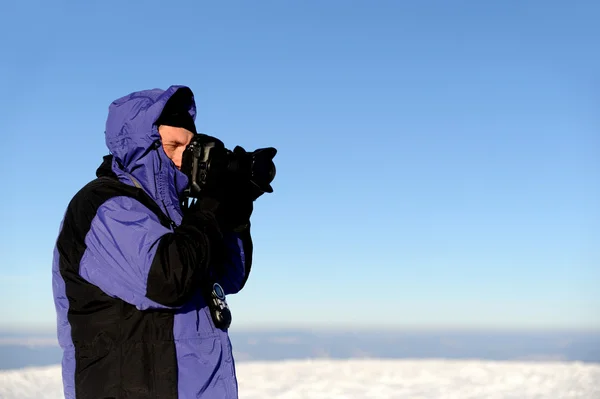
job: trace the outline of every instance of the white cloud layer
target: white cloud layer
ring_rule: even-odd
[[[42,337],[0,337],[0,346],[15,346],[38,347],[58,347],[58,341],[56,338]]]
[[[275,362],[240,362],[237,369],[240,391],[240,399],[364,399],[368,398],[393,399],[559,399],[565,398],[600,399],[600,364],[565,363],[557,362],[508,362],[429,360],[294,360]],[[0,371],[0,399],[61,399],[61,378],[59,365],[6,371]]]

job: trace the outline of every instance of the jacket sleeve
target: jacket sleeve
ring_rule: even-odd
[[[252,264],[253,246],[250,230],[249,228],[242,233],[229,233],[225,235],[225,242],[227,246],[228,256],[223,275],[219,279],[218,281],[227,295],[238,293],[245,285],[249,276]]]
[[[85,239],[86,249],[80,265],[80,275],[89,282],[97,286],[109,295],[120,298],[141,310],[156,308],[176,308],[182,306],[198,288],[204,277],[210,261],[218,257],[218,244],[222,239],[211,214],[197,212],[185,217],[180,225],[173,231],[163,226],[155,215],[135,199],[125,197],[113,197],[101,205],[92,221],[90,230]]]

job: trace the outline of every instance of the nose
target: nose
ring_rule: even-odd
[[[174,163],[178,170],[181,170],[182,160],[182,151],[177,151],[174,156],[174,160],[173,158]]]

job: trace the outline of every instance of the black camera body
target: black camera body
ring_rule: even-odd
[[[241,146],[236,146],[233,151],[226,148],[220,139],[197,132],[183,152],[181,171],[186,174],[189,180],[188,186],[184,193],[186,198],[199,198],[202,192],[206,190],[218,190],[218,187],[227,184],[248,184],[253,201],[265,193],[273,193],[271,183],[277,174],[273,159],[278,151],[274,147],[260,148],[252,152],[247,152]]]

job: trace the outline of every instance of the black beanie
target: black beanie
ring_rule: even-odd
[[[188,93],[184,90],[180,89],[168,100],[160,116],[156,122],[156,126],[165,125],[184,128],[195,133],[197,133],[194,121],[188,110],[192,99],[191,93]]]

